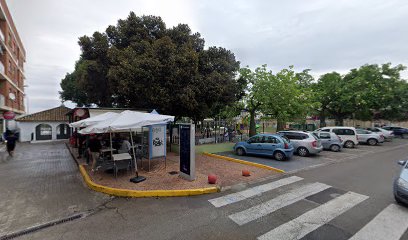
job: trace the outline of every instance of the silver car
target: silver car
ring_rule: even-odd
[[[277,133],[285,137],[290,140],[295,150],[295,151],[298,155],[303,157],[312,154],[316,154],[322,151],[323,147],[321,143],[321,140],[311,133],[300,131],[281,131]]]
[[[376,145],[379,143],[383,143],[384,141],[384,136],[381,134],[374,133],[370,131],[362,129],[356,129],[357,135],[357,136],[359,143],[365,143],[372,146]]]
[[[382,128],[376,127],[372,127],[374,128],[367,128],[367,130],[371,131],[378,134],[383,134],[383,135],[385,139],[385,140],[389,140],[390,141],[395,137],[393,131],[390,131]]]
[[[338,137],[335,133],[331,132],[326,132],[321,131],[317,132],[313,132],[314,135],[320,139],[323,147],[323,149],[328,150],[335,152],[341,151],[343,147],[343,143],[340,137]]]
[[[403,203],[408,204],[408,161],[406,160],[402,160],[404,161],[399,161],[398,164],[402,165],[402,169],[399,176],[395,179],[393,188],[395,200],[399,203]]]

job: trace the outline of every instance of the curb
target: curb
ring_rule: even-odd
[[[90,188],[95,191],[115,196],[122,197],[130,197],[134,198],[145,197],[173,197],[190,196],[199,195],[218,192],[220,191],[219,187],[200,188],[196,189],[172,190],[135,190],[121,189],[108,187],[94,183],[91,179],[83,166],[79,164],[79,169],[83,177],[85,182],[88,186]]]
[[[243,160],[241,160],[229,157],[219,155],[205,152],[203,154],[208,156],[225,160],[234,162],[243,164],[260,168],[271,170],[281,173],[286,173],[284,170],[276,168],[261,164],[251,162]]]

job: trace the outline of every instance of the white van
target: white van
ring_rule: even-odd
[[[332,132],[334,133],[341,138],[342,142],[344,143],[344,147],[350,148],[354,148],[354,146],[359,144],[357,135],[356,130],[354,127],[343,127],[337,126],[339,127],[325,127],[315,130],[318,131]]]

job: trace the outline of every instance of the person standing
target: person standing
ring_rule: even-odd
[[[89,150],[90,154],[91,152],[92,162],[92,172],[93,172],[97,169],[95,169],[97,161],[99,157],[102,146],[100,140],[93,134],[91,134],[88,146]]]
[[[14,151],[16,145],[17,137],[13,132],[10,132],[6,137],[7,142],[6,147],[7,147],[7,151],[10,157],[13,157]]]

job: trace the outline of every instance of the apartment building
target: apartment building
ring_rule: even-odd
[[[0,133],[4,132],[7,124],[7,119],[13,117],[13,115],[17,116],[25,113],[24,98],[25,97],[24,90],[24,83],[25,79],[24,68],[24,64],[26,60],[26,53],[23,45],[5,0],[0,0]]]

